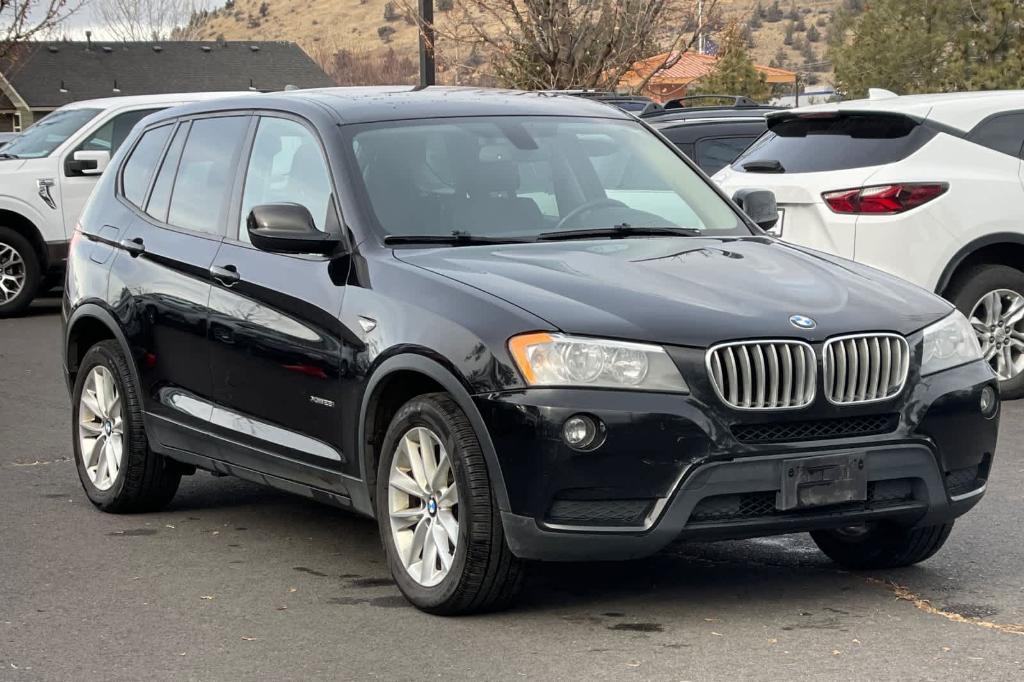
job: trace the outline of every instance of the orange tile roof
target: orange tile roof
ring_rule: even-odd
[[[670,67],[661,70],[651,79],[650,84],[659,84],[684,86],[714,71],[718,57],[687,51]],[[653,69],[664,63],[669,53],[663,53],[635,63],[630,71],[621,80],[620,85],[628,86],[636,84]],[[784,69],[754,64],[755,68],[766,76],[766,83],[792,83],[796,77],[795,73]]]

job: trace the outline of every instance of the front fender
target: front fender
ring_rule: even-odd
[[[368,475],[372,466],[372,453],[367,445],[366,434],[367,411],[377,388],[389,375],[399,371],[413,371],[425,375],[439,384],[449,393],[470,420],[479,441],[488,469],[491,485],[500,510],[506,512],[509,508],[509,499],[494,446],[484,420],[464,385],[455,375],[436,360],[413,353],[403,353],[389,357],[378,365],[369,378],[363,396],[358,425],[358,437],[360,472],[367,496],[366,500],[353,501],[358,508],[363,507],[375,516],[370,499],[369,480]]]

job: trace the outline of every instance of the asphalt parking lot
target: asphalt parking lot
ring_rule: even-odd
[[[112,516],[95,511],[82,492],[71,457],[69,405],[59,369],[59,301],[37,301],[28,317],[0,321],[0,680],[499,679],[845,679],[858,680],[1021,679],[1024,674],[1024,403],[1004,408],[1000,447],[986,498],[975,511],[959,522],[942,552],[917,568],[858,575],[837,570],[802,535],[718,544],[676,546],[661,556],[634,563],[536,566],[517,610],[479,617],[443,619],[422,614],[406,604],[389,578],[373,522],[248,483],[201,474],[186,479],[170,508],[156,515]]]

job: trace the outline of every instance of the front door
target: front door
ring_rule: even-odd
[[[341,451],[342,418],[339,412],[343,380],[350,370],[339,343],[345,332],[338,321],[347,270],[347,260],[267,253],[251,246],[243,221],[253,206],[289,202],[305,205],[320,230],[340,231],[331,178],[319,139],[312,129],[296,119],[265,116],[260,119],[253,139],[236,226],[236,238],[227,237],[217,253],[214,265],[220,274],[211,294],[210,346],[214,389],[217,403],[214,420],[220,434],[237,446],[224,455],[235,464],[324,489],[344,491],[344,481],[339,472],[352,467],[351,453]]]

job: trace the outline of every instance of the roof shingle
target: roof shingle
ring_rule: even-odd
[[[279,90],[288,85],[305,88],[335,85],[324,71],[295,43],[279,41],[269,42],[110,42],[82,42],[31,43],[16,50],[17,61],[0,64],[0,70],[32,108],[55,108],[74,101],[124,95],[247,90],[250,86],[262,90]],[[12,108],[10,101],[0,93],[0,109]]]

